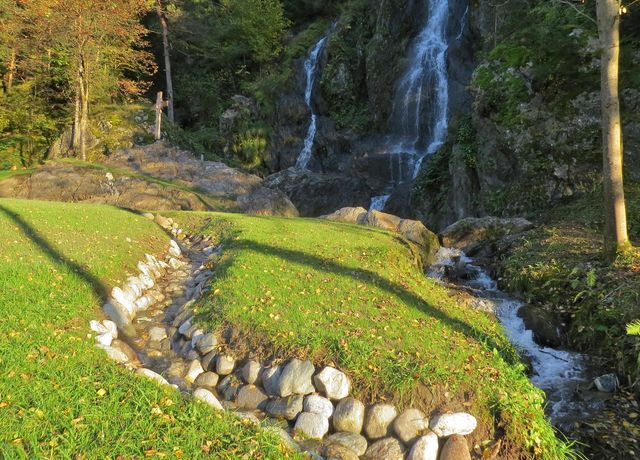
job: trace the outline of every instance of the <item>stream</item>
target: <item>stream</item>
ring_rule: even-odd
[[[459,250],[448,248],[441,248],[438,254],[437,262],[429,269],[427,275],[444,283],[449,282],[468,289],[475,298],[477,307],[495,315],[504,327],[506,335],[522,356],[524,361],[529,363],[532,371],[530,379],[533,384],[544,391],[547,397],[546,413],[551,422],[561,430],[569,430],[572,424],[602,409],[604,405],[604,394],[588,390],[593,380],[592,369],[587,356],[574,352],[541,346],[535,342],[533,332],[525,327],[523,319],[518,316],[518,311],[525,303],[508,295],[498,289],[497,282],[490,277],[485,270]]]

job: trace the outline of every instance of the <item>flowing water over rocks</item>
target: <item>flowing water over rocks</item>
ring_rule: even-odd
[[[311,118],[306,137],[304,142],[304,146],[298,158],[295,166],[299,169],[306,169],[311,158],[317,127],[317,115],[314,108],[312,98],[317,75],[319,68],[319,58],[328,37],[324,36],[315,44],[304,64],[306,76],[305,102],[311,113]]]
[[[593,377],[590,373],[588,357],[575,352],[542,346],[535,342],[533,332],[525,327],[524,321],[518,314],[524,303],[507,295],[499,290],[496,282],[480,267],[460,250],[449,248],[441,248],[438,254],[438,261],[429,270],[428,275],[442,281],[450,280],[469,291],[474,297],[474,307],[495,314],[503,326],[508,337],[515,347],[521,352],[524,361],[529,363],[532,371],[531,382],[547,394],[547,415],[557,427],[566,428],[574,422],[602,408],[603,402],[596,392],[591,392],[592,397],[585,397]]]

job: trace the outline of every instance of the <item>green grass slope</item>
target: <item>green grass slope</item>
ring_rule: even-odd
[[[369,402],[383,399],[396,402],[400,407],[417,406],[429,412],[435,409],[467,410],[478,416],[481,426],[471,440],[478,445],[493,438],[497,432],[506,431],[507,453],[500,458],[519,458],[522,453],[545,459],[564,459],[572,456],[565,444],[559,441],[543,415],[543,395],[525,378],[524,369],[495,319],[489,315],[464,306],[446,290],[424,276],[410,261],[409,248],[394,235],[371,228],[311,219],[288,219],[200,213],[173,214],[184,226],[219,237],[225,248],[217,267],[211,294],[199,303],[199,321],[229,336],[235,353],[239,350],[264,358],[284,358],[294,355],[320,363],[337,365],[348,373],[354,383],[354,393]]]
[[[274,436],[247,426],[231,416],[212,412],[201,404],[186,402],[178,393],[160,387],[108,362],[89,335],[88,321],[100,316],[101,297],[107,288],[125,280],[146,252],[160,254],[166,250],[168,239],[153,223],[130,213],[109,207],[0,199],[0,394],[0,458],[140,458],[144,457],[197,458],[211,455],[217,458],[281,458],[285,456]]]

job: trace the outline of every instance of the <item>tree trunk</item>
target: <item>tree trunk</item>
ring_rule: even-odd
[[[9,62],[7,67],[7,71],[5,83],[5,91],[8,95],[11,91],[16,69],[16,53],[15,49],[11,49]]]
[[[165,65],[166,87],[168,102],[168,118],[171,123],[175,123],[174,110],[174,104],[173,89],[171,68],[170,55],[168,31],[168,25],[162,7],[162,0],[156,0],[156,8],[160,24],[162,29],[163,45],[164,57]]]
[[[76,90],[74,106],[74,116],[73,129],[71,139],[70,149],[75,150],[79,148],[80,142],[80,128],[81,106],[81,100],[80,102],[81,94],[80,86],[79,84],[80,76],[78,75],[76,86]]]
[[[623,180],[623,152],[618,87],[619,62],[620,44],[619,39],[620,5],[618,0],[597,0],[597,9],[598,29],[602,47],[601,66],[601,94],[603,153],[603,175],[605,220],[604,237],[605,255],[611,262],[615,257],[617,252],[625,248],[629,243],[627,232],[627,227]]]

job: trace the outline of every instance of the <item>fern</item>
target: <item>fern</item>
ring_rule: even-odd
[[[627,333],[630,335],[636,335],[640,336],[640,320],[637,320],[627,325]]]

